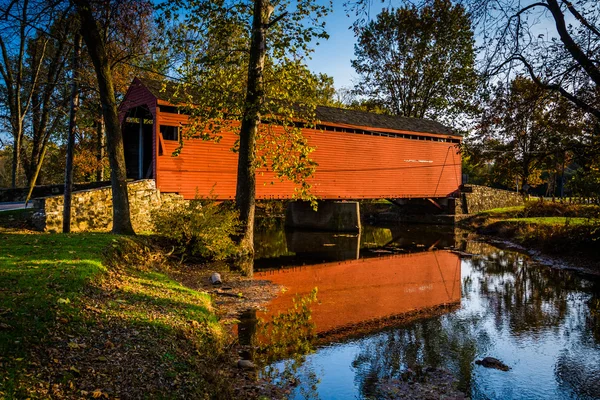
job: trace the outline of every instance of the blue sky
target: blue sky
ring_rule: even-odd
[[[312,59],[307,61],[309,68],[316,73],[325,73],[334,78],[334,82],[336,89],[352,86],[352,80],[356,75],[350,63],[354,56],[354,45],[356,41],[353,30],[349,29],[355,18],[353,15],[347,16],[343,4],[344,0],[333,0],[333,11],[326,17],[326,29],[330,37],[328,41],[321,41],[320,45],[313,48],[316,50],[312,54]],[[373,18],[387,3],[383,4],[379,1],[375,0],[371,8],[371,17]]]
[[[327,41],[321,41],[319,45],[314,47],[315,51],[312,55],[312,59],[307,62],[310,69],[316,73],[324,73],[334,78],[335,88],[348,87],[352,85],[352,79],[355,75],[350,63],[354,55],[354,44],[356,41],[353,31],[349,29],[354,19],[347,17],[343,6],[342,1],[334,1],[333,12],[328,15],[326,19],[326,29],[330,37]]]

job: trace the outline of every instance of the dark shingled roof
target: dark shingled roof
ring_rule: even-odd
[[[181,96],[181,92],[177,83],[170,81],[160,81],[147,78],[142,78],[138,77],[137,79],[158,99],[176,104],[179,101],[183,101],[183,97]]]
[[[378,114],[369,112],[322,106],[317,106],[316,111],[316,116],[322,123],[341,124],[375,128],[391,129],[396,130],[416,132],[441,134],[459,136],[449,128],[438,122],[432,120],[415,118],[410,118]],[[162,82],[145,78],[138,78],[147,89],[158,99],[174,103],[183,100],[181,96],[177,95],[177,84],[169,81]]]
[[[330,123],[362,126],[366,127],[390,129],[417,132],[455,135],[451,129],[436,121],[425,119],[400,117],[396,116],[384,115],[368,112],[330,107],[321,106],[317,106],[316,111],[317,118],[321,121]]]

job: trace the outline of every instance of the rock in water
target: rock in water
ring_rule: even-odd
[[[511,368],[499,360],[495,358],[491,357],[486,357],[478,361],[477,359],[475,362],[476,364],[488,368],[492,368],[504,371],[507,371]]]
[[[222,284],[221,275],[218,273],[216,272],[212,274],[210,278],[211,283],[214,285]]]
[[[255,366],[253,362],[249,360],[239,360],[237,364],[238,368],[245,369],[255,369]]]

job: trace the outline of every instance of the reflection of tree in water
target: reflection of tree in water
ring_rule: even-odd
[[[364,225],[361,230],[360,235],[360,248],[376,248],[384,246],[390,242],[393,238],[390,229],[379,227],[372,226],[368,225]]]
[[[597,356],[600,339],[600,288],[589,284],[587,280],[573,273],[532,264],[521,255],[487,247],[485,255],[462,261],[471,266],[469,275],[462,278],[463,308],[461,312],[419,321],[403,327],[383,332],[361,342],[361,350],[352,363],[355,370],[355,382],[364,397],[377,396],[378,385],[382,382],[392,380],[401,380],[406,369],[419,370],[426,367],[447,368],[456,376],[459,390],[472,395],[473,363],[475,358],[487,353],[494,347],[495,336],[501,332],[508,332],[509,336],[518,336],[526,338],[548,328],[560,328],[560,334],[570,334],[569,347],[557,360],[555,373],[558,384],[581,397],[600,395],[600,356]],[[483,321],[493,321],[494,328],[490,331]],[[574,301],[578,297],[583,301]]]
[[[409,369],[417,372],[417,375],[427,367],[440,368],[450,368],[457,377],[459,390],[468,393],[470,389],[470,381],[472,366],[472,361],[476,353],[476,343],[472,333],[478,323],[476,318],[469,320],[453,320],[443,317],[439,317],[428,320],[422,320],[408,326],[383,332],[375,336],[362,346],[360,352],[355,358],[351,366],[356,369],[355,381],[361,393],[366,397],[376,395],[379,382],[403,378],[403,373]]]
[[[291,254],[288,250],[285,229],[285,222],[284,218],[257,218],[256,220],[254,244],[255,250],[255,259],[278,257]]]
[[[512,335],[525,336],[543,329],[559,327],[563,333],[569,335],[568,348],[563,349],[556,362],[554,371],[558,384],[569,392],[575,393],[577,397],[600,397],[600,358],[597,351],[600,340],[600,291],[597,283],[591,286],[581,277],[569,271],[555,269],[529,263],[520,254],[497,251],[473,262],[473,269],[480,273],[480,294],[487,302],[486,312],[493,314],[497,329],[509,328]],[[592,294],[587,301],[574,301],[575,298],[586,299],[586,292]]]
[[[577,325],[571,324],[578,328],[570,337],[568,348],[563,349],[557,360],[555,368],[555,376],[559,385],[575,393],[581,398],[600,398],[600,354],[598,354],[598,347],[600,343],[600,282],[595,282],[590,289],[592,295],[585,304],[589,308],[581,307],[582,319],[577,321]]]
[[[472,261],[473,270],[480,273],[479,278],[480,296],[488,302],[487,310],[494,313],[496,325],[499,329],[507,322],[513,334],[520,334],[538,330],[545,327],[555,327],[563,323],[567,314],[568,298],[570,292],[578,289],[581,285],[581,279],[569,272],[553,269],[543,266],[533,265],[525,260],[523,256],[511,252],[497,251]]]
[[[587,320],[587,324],[592,333],[594,338],[596,342],[600,343],[600,284],[596,284],[593,293],[592,297],[589,299],[588,304],[590,311]]]
[[[558,358],[556,363],[555,372],[556,378],[559,385],[577,394],[578,398],[598,398],[600,395],[600,358],[592,352],[587,352],[580,349],[575,355],[565,349]]]
[[[274,316],[269,320],[254,318],[254,325],[250,328],[246,327],[246,331],[250,332],[253,354],[253,358],[263,369],[263,376],[270,379],[274,384],[300,386],[303,398],[317,398],[317,387],[319,382],[317,374],[311,368],[302,368],[306,360],[306,355],[314,351],[316,336],[315,326],[312,320],[312,311],[311,307],[317,300],[317,287],[311,293],[303,297],[298,296],[293,299],[293,304],[287,311]]]

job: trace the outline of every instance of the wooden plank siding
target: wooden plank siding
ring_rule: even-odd
[[[457,152],[457,144],[446,140],[449,136],[443,134],[416,132],[341,124],[324,123],[328,130],[302,129],[310,145],[316,149],[310,156],[318,164],[315,175],[309,180],[314,194],[321,199],[431,198],[448,197],[457,192],[461,182],[461,159]],[[158,105],[169,103],[159,100],[140,84],[128,91],[127,102],[121,105],[122,116],[127,109],[146,103],[154,117],[155,130],[154,147],[154,164],[157,187],[163,192],[177,192],[187,198],[215,196],[220,200],[235,199],[237,155],[231,151],[236,139],[234,133],[222,132],[222,140],[218,143],[196,139],[186,139],[180,155],[173,158],[172,153],[179,146],[177,141],[164,140],[159,131],[161,125],[176,126],[187,123],[187,115],[163,112]],[[257,199],[288,199],[294,196],[294,185],[288,181],[281,182],[268,170],[257,170]],[[415,138],[390,137],[339,131],[343,129],[355,129],[368,132],[372,131],[396,134],[415,134]],[[461,138],[453,135],[452,139],[456,142]],[[274,127],[275,131],[282,131],[283,127]]]

